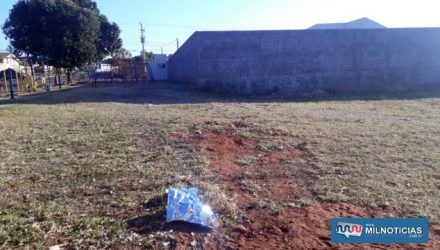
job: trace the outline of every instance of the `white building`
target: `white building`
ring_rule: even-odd
[[[20,71],[23,67],[20,64],[20,60],[13,54],[8,52],[0,52],[0,72],[4,71],[8,69],[12,69],[17,72],[22,72]]]
[[[112,67],[111,64],[105,63],[100,63],[97,65],[96,72],[102,73],[106,72],[110,72],[112,71]]]
[[[168,56],[164,54],[155,54],[154,57],[153,61],[148,62],[150,66],[149,71],[149,78],[154,81],[163,81],[168,80]]]

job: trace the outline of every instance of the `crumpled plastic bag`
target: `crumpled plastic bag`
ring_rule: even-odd
[[[167,207],[166,222],[177,221],[185,221],[191,223],[202,225],[202,226],[214,228],[219,226],[218,219],[217,215],[213,212],[210,206],[206,204],[203,204],[198,195],[198,190],[195,188],[174,188],[170,187],[167,191],[168,192]]]

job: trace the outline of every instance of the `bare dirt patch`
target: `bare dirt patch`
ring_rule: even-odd
[[[330,219],[337,217],[394,217],[405,216],[401,212],[388,209],[379,209],[365,208],[342,202],[320,202],[309,190],[303,178],[301,169],[310,167],[308,159],[311,155],[302,143],[295,147],[271,152],[263,152],[259,150],[255,141],[236,135],[218,134],[207,131],[195,136],[198,147],[209,158],[214,171],[218,172],[218,181],[225,185],[227,194],[231,196],[244,215],[243,221],[223,226],[212,233],[217,240],[210,242],[207,246],[214,248],[223,247],[234,249],[278,249],[282,248],[311,249],[337,248],[348,249],[360,246],[348,245],[333,245],[330,241]],[[431,235],[431,242],[427,245],[405,245],[405,248],[427,248],[436,249],[440,248],[440,242]],[[404,247],[397,245],[371,245],[362,245],[362,248],[395,249]],[[245,164],[236,164],[238,160],[244,156],[253,160]],[[431,232],[436,232],[436,225]]]
[[[208,133],[203,134],[203,138],[201,142],[200,141],[200,146],[211,159],[213,161],[212,164],[217,170],[223,174],[228,175],[240,174],[242,169],[236,162],[238,156],[247,154],[252,151],[254,146],[250,141],[238,136],[225,136],[212,133],[208,131]]]

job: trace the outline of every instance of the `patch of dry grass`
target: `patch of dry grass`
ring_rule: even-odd
[[[228,130],[256,141],[260,150],[269,152],[302,144],[313,156],[308,168],[299,170],[313,192],[322,200],[346,201],[368,207],[389,207],[416,215],[426,216],[438,222],[440,218],[440,99],[364,101],[334,101],[299,103],[260,103],[220,102],[193,104],[173,104],[149,105],[147,97],[145,103],[97,102],[40,105],[36,104],[14,104],[0,106],[0,247],[32,246],[36,248],[59,244],[84,247],[90,245],[104,247],[131,237],[143,242],[143,237],[136,238],[123,219],[118,219],[118,215],[137,216],[150,213],[142,206],[147,200],[163,195],[168,185],[186,185],[189,181],[197,186],[218,211],[228,215],[223,222],[242,218],[232,199],[224,193],[222,183],[215,183],[215,173],[208,167],[209,163],[189,140],[176,141],[169,135],[176,131],[196,133],[204,129],[220,132]],[[243,180],[243,188],[258,195],[259,185]],[[245,167],[253,161],[244,155],[238,163]],[[273,210],[274,203],[267,199],[263,205]],[[97,93],[103,89],[91,89]]]
[[[440,151],[436,145],[440,145],[440,117],[439,113],[440,101],[436,99],[425,99],[409,101],[377,101],[327,102],[316,104],[306,104],[306,109],[297,106],[291,110],[293,122],[285,126],[294,131],[302,131],[310,142],[310,148],[317,159],[315,167],[307,171],[313,180],[312,188],[318,196],[325,200],[345,200],[366,206],[378,207],[388,207],[407,212],[415,215],[426,216],[438,221],[440,217],[439,202],[440,192],[438,188],[439,180],[438,176],[440,157]]]

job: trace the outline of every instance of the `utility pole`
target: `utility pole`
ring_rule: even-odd
[[[145,30],[142,23],[140,23],[141,33],[142,52],[143,62],[144,69],[146,80],[147,83],[148,81],[148,72],[146,60],[145,49],[145,38],[144,34]]]
[[[177,47],[177,51],[180,47],[179,40],[177,37],[176,41]]]
[[[142,51],[142,55],[144,63],[145,63],[146,59],[145,52],[145,39],[144,35],[145,29],[144,30],[143,25],[144,24],[140,23],[141,33],[141,37]]]

